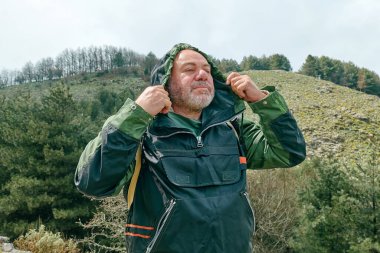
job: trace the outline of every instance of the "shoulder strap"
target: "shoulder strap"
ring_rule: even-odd
[[[133,203],[135,191],[141,167],[141,161],[142,149],[142,145],[141,142],[137,150],[135,160],[135,167],[129,186],[127,196],[127,203],[128,211]]]

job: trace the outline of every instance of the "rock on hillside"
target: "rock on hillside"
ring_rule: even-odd
[[[0,236],[0,253],[32,253],[29,251],[23,251],[15,249],[13,243],[10,243],[8,237]]]

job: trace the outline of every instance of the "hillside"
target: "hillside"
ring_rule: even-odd
[[[286,99],[291,110],[294,114],[305,136],[307,143],[309,155],[330,155],[335,156],[341,159],[359,159],[368,154],[369,144],[369,137],[373,140],[380,135],[380,101],[379,97],[369,95],[325,81],[302,75],[281,71],[252,71],[247,73],[261,86],[266,85],[274,85]]]
[[[295,116],[306,138],[309,156],[332,155],[341,159],[361,159],[369,154],[370,144],[369,138],[375,145],[379,145],[378,140],[380,133],[380,97],[369,95],[328,82],[299,74],[282,71],[250,71],[246,72],[257,82],[259,86],[274,85],[286,99],[288,104]],[[0,94],[9,99],[22,93],[29,93],[37,99],[43,94],[47,94],[50,87],[62,83],[69,85],[74,98],[78,100],[91,100],[98,91],[104,89],[119,93],[127,89],[132,97],[148,84],[139,78],[111,75],[98,77],[93,74],[69,79],[35,84],[13,86],[0,90]]]

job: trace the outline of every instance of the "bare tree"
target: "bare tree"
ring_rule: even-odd
[[[22,72],[27,81],[31,83],[35,78],[35,71],[33,63],[30,61],[28,61],[24,66],[22,69]]]

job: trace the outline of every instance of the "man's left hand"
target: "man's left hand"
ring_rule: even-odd
[[[241,75],[237,72],[233,72],[228,75],[226,82],[229,86],[230,85],[234,93],[247,102],[256,102],[266,97],[267,95],[258,88],[257,86],[248,75]]]

